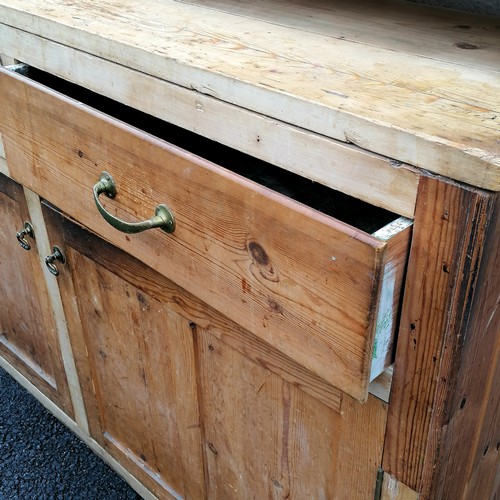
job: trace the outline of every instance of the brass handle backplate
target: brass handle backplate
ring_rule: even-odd
[[[66,260],[62,252],[59,247],[55,246],[52,249],[52,254],[46,257],[45,258],[45,263],[50,272],[55,276],[59,276],[59,271],[54,262],[55,261],[60,262],[58,263],[65,264]]]
[[[33,239],[35,239],[34,231],[31,223],[26,221],[22,230],[18,231],[16,234],[17,239],[22,248],[26,250],[31,250],[31,245],[26,238],[26,235]]]
[[[94,201],[102,217],[112,226],[119,231],[130,234],[138,233],[149,229],[160,228],[169,234],[175,231],[175,217],[169,208],[165,205],[161,204],[156,207],[155,214],[151,219],[145,221],[134,223],[126,222],[108,213],[99,200],[99,195],[103,193],[110,198],[115,198],[116,194],[116,185],[111,175],[106,172],[102,172],[99,178],[93,189]]]

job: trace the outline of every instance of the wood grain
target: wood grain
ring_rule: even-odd
[[[146,263],[236,322],[335,386],[359,399],[366,399],[380,296],[389,268],[394,282],[388,300],[392,321],[388,328],[393,332],[399,304],[399,288],[404,272],[410,229],[385,242],[190,154],[18,77],[2,74],[0,88],[11,104],[1,116],[6,150],[12,175],[79,221]],[[178,227],[172,236],[154,230],[131,238],[110,228],[96,211],[91,192],[102,170],[109,170],[118,185],[118,197],[105,205],[123,220],[147,220],[159,203],[168,203],[176,215]]]
[[[147,113],[179,126],[330,187],[407,217],[413,218],[419,173],[408,166],[379,155],[368,152],[354,145],[337,141],[239,107],[193,89],[182,87],[111,61],[91,56],[87,53],[11,27],[2,26],[3,44],[10,47],[32,65]],[[162,95],[161,103],[144,97]]]
[[[70,239],[72,248],[91,259],[95,254],[100,255],[100,262],[110,273],[120,275],[126,281],[140,283],[140,287],[143,292],[168,304],[171,309],[181,316],[187,316],[197,325],[209,331],[244,356],[285,379],[336,411],[340,411],[343,393],[320,378],[285,356],[277,349],[267,344],[225,317],[217,313],[199,300],[141,262],[128,256],[128,266],[124,268],[114,256],[122,252],[115,248],[111,251],[108,244],[99,238],[84,231],[61,215],[54,215],[54,209],[45,207],[44,213],[54,240],[60,243],[60,226],[64,228],[65,239]],[[71,329],[80,330],[81,321],[72,319],[80,317],[75,301],[65,301],[65,307],[72,312],[66,316]],[[76,294],[69,273],[62,273],[58,279],[59,283],[65,283],[61,286],[67,291],[66,296],[73,298]],[[91,379],[81,381],[83,386],[91,384]],[[82,342],[76,348],[81,351],[85,349]],[[78,343],[80,337],[71,339],[73,344]],[[84,237],[78,237],[83,233]]]
[[[28,238],[32,250],[27,251],[20,247],[15,234],[23,228],[24,221],[29,220],[28,210],[21,186],[0,174],[0,207],[1,211],[0,224],[0,295],[1,299],[0,316],[0,354],[32,383],[70,415],[73,415],[64,368],[62,361],[49,300],[38,257],[36,240]]]
[[[202,413],[205,424],[205,453],[208,469],[208,498],[321,498],[344,499],[373,497],[376,473],[381,456],[386,415],[386,405],[375,398],[369,398],[367,403],[361,404],[348,397],[343,398],[340,413],[335,412],[284,380],[246,358],[203,328],[197,328]]]
[[[130,275],[114,274],[100,264],[114,258],[118,268],[127,268],[129,257],[107,245],[91,246],[93,239],[86,236],[83,230],[64,232],[63,226],[57,227],[57,218],[46,211],[52,237],[65,242],[64,250],[68,260],[67,267],[60,272],[66,276],[60,283],[77,365],[80,372],[91,435],[103,447],[155,493],[163,497],[166,491],[174,497],[205,498],[205,490],[192,332],[188,320],[170,308],[169,304],[141,290]],[[78,251],[75,247],[85,246],[88,257]],[[76,318],[74,303],[78,306]]]
[[[500,200],[498,194],[495,198],[495,208],[491,215],[491,221],[488,228],[483,260],[478,274],[476,292],[468,315],[461,362],[458,369],[453,398],[446,414],[447,423],[445,439],[440,456],[442,465],[439,470],[439,476],[434,487],[435,497],[446,499],[464,499],[473,500],[477,498],[492,499],[498,497],[500,490],[500,395],[499,387],[500,371]]]
[[[422,498],[429,498],[443,461],[439,460],[448,422],[448,406],[455,395],[458,368],[463,358],[463,344],[468,334],[469,310],[478,285],[477,276],[484,252],[485,232],[491,218],[492,194],[453,184],[440,179],[424,178],[421,181],[403,306],[391,395],[384,458],[384,469],[412,489],[422,494]]]
[[[68,3],[60,1],[2,0],[0,15],[5,24],[117,63],[273,118],[339,140],[356,144],[361,147],[461,181],[494,190],[500,190],[497,112],[498,106],[497,91],[500,73],[482,65],[480,71],[475,71],[483,56],[478,55],[475,63],[458,62],[444,54],[435,57],[435,48],[422,42],[433,29],[435,11],[429,9],[427,14],[430,26],[424,33],[418,30],[406,30],[408,39],[395,50],[347,39],[337,32],[315,33],[314,19],[309,29],[278,25],[266,15],[260,20],[169,0],[150,0],[139,5],[133,0],[108,0],[98,3],[88,0]],[[451,25],[449,31],[440,30],[448,45],[467,51],[473,45],[479,55],[486,45],[494,61],[498,58],[496,29],[482,31],[482,44],[466,44],[462,39],[461,31],[453,26],[469,25],[470,14],[461,18],[450,15]],[[408,6],[406,12],[393,17],[389,26],[400,24],[414,26],[412,7]],[[427,49],[424,55],[406,51],[409,43]],[[275,18],[283,10],[282,3],[268,3],[275,8]],[[367,2],[356,2],[360,14],[367,7]]]

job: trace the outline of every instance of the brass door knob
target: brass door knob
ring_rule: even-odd
[[[45,258],[45,263],[50,272],[55,276],[59,276],[59,271],[54,262],[56,261],[62,264],[66,262],[64,255],[59,247],[55,246],[51,249],[53,253]]]
[[[33,228],[30,222],[26,221],[22,230],[18,231],[16,234],[17,239],[22,248],[26,250],[30,250],[31,246],[30,242],[26,239],[26,235],[35,240],[35,236]]]

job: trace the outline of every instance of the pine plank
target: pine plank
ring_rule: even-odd
[[[408,4],[391,0],[380,0],[376,2],[343,0],[328,2],[321,0],[254,0],[250,2],[243,0],[179,0],[185,3],[206,7],[237,15],[248,17],[291,28],[347,40],[358,43],[443,61],[448,61],[480,70],[485,69],[498,71],[498,52],[500,48],[500,39],[495,36],[498,22],[495,18],[477,14],[452,11],[415,3]],[[458,43],[479,46],[481,50],[473,49],[465,50],[459,47]],[[456,44],[449,43],[452,36],[458,40]]]
[[[500,190],[498,130],[497,120],[499,71],[484,68],[477,72],[463,63],[424,57],[401,50],[388,49],[286,26],[173,1],[148,0],[140,5],[132,0],[93,2],[86,0],[68,3],[55,0],[34,2],[26,0],[4,0],[0,7],[0,14],[4,23],[132,68],[288,123],[340,140],[353,143],[367,149],[455,179],[493,190]],[[452,30],[447,40],[450,45],[462,42]],[[419,46],[422,34],[418,32],[412,42]],[[492,30],[488,39],[496,40],[496,33]],[[489,45],[496,55],[495,41]]]
[[[167,492],[176,498],[205,498],[205,492],[199,412],[198,408],[192,332],[188,320],[170,307],[171,301],[149,294],[140,288],[142,274],[131,272],[134,260],[129,256],[101,242],[80,228],[64,221],[45,207],[45,214],[52,240],[58,240],[63,247],[68,263],[61,268],[60,285],[77,365],[81,378],[91,437],[137,477],[153,492],[161,497]],[[118,273],[108,270],[104,264],[113,260]]]
[[[239,107],[191,88],[185,88],[121,65],[23,31],[4,26],[2,30],[3,39],[2,44],[21,55],[35,67],[42,69],[166,121],[330,187],[409,218],[413,217],[417,193],[419,173],[408,166],[379,155],[368,152],[354,145],[336,141],[300,128]],[[154,96],[162,96],[160,103]]]
[[[428,177],[421,180],[399,335],[391,394],[383,468],[407,486],[428,498],[436,484],[439,468],[449,457],[439,462],[448,422],[448,408],[455,395],[458,367],[463,359],[462,346],[467,333],[469,308],[477,286],[477,271],[481,264],[485,242],[485,231],[491,218],[492,194]]]
[[[196,328],[202,412],[204,422],[205,452],[208,469],[209,498],[330,498],[339,500],[355,498],[372,498],[374,493],[376,471],[381,458],[387,406],[371,396],[366,404],[361,404],[348,397],[343,398],[340,413],[329,408],[291,384],[247,359],[206,330]]]

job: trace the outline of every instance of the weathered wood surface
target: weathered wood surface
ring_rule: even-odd
[[[395,50],[394,41],[373,45],[370,41],[350,40],[333,28],[327,33],[317,30],[314,18],[309,27],[284,26],[272,20],[283,13],[282,2],[268,2],[268,9],[274,9],[274,15],[262,12],[262,20],[173,1],[146,0],[140,3],[130,0],[81,1],[68,3],[60,0],[3,0],[0,5],[0,17],[5,24],[179,85],[305,129],[367,149],[458,180],[492,190],[500,190],[500,147],[498,143],[498,91],[500,72],[491,66],[499,54],[496,23],[469,15],[451,15],[447,31],[442,28],[442,13],[435,19],[434,9],[427,9],[425,20],[412,18],[414,7],[410,4],[380,11],[394,14],[383,24],[387,40],[394,31],[386,26],[408,25],[406,41]],[[475,47],[474,54],[457,61],[424,40],[436,30],[448,46],[464,52]],[[363,12],[365,19],[357,31],[365,31],[367,2],[357,2],[358,15],[351,15],[351,2],[346,15],[351,18],[350,31]],[[464,41],[465,25],[481,33],[479,43]],[[324,4],[316,4],[316,18],[325,11]],[[420,47],[419,54],[405,49],[409,44]],[[336,11],[325,15],[336,16],[343,7],[335,5]]]
[[[17,243],[16,232],[22,229],[25,221],[30,220],[28,210],[21,186],[0,174],[0,302],[0,354],[32,383],[70,415],[72,411],[65,374],[52,315],[51,307],[38,257],[36,240],[26,237],[32,248],[27,252]],[[34,225],[35,232],[38,227]]]
[[[288,170],[381,207],[411,218],[414,212],[419,173],[406,165],[366,151],[354,145],[336,141],[306,130],[239,107],[190,88],[186,88],[104,59],[91,56],[87,53],[8,26],[1,26],[2,46],[8,47],[33,66],[42,69],[147,113]],[[160,102],[155,98],[148,97],[161,96]]]
[[[339,392],[336,402],[328,406],[302,389],[309,387],[299,380],[302,370],[288,376],[279,365],[282,355],[264,344],[247,332],[245,344],[239,341],[239,327],[211,309],[148,267],[48,209],[44,209],[52,238],[64,234],[68,265],[61,269],[60,282],[94,437],[153,491],[162,496],[168,486],[173,496],[184,493],[189,498],[281,498],[288,493],[291,498],[333,498],[337,499],[372,498],[375,487],[376,470],[381,462],[387,410],[387,405],[372,396],[364,405]],[[169,463],[169,477],[164,470],[156,484],[140,470],[155,465],[159,454],[168,454],[170,450],[176,453]],[[173,450],[162,440],[166,435],[169,442],[182,443],[184,449]],[[169,424],[166,429],[157,419],[160,413]],[[204,493],[199,483],[202,478],[207,489]],[[199,462],[199,452],[203,455],[203,467]],[[154,388],[155,400],[148,398]],[[120,451],[112,446],[121,443]]]
[[[434,488],[434,498],[454,500],[460,498],[469,500],[498,498],[500,491],[500,287],[500,198],[497,194],[495,198],[496,207],[492,213],[480,271],[477,277],[477,290],[466,318],[463,352],[454,387],[454,396],[449,405],[446,417],[447,424],[444,444],[440,456],[439,475]]]
[[[141,273],[142,265],[131,266],[132,258],[97,239],[75,225],[65,224],[60,217],[45,207],[44,211],[52,240],[63,244],[68,263],[61,270],[59,282],[85,401],[91,436],[116,459],[124,465],[154,493],[164,498],[166,492],[177,498],[205,498],[205,491],[200,418],[196,382],[193,336],[189,321],[170,307],[176,297],[165,297],[164,291],[156,290],[149,282],[150,291],[139,288],[146,277]],[[105,267],[110,262],[113,272]]]
[[[134,255],[330,383],[359,399],[365,399],[367,395],[375,333],[379,325],[377,311],[382,314],[390,337],[395,328],[401,282],[403,278],[411,227],[385,242],[205,161],[58,95],[5,73],[0,80],[0,92],[6,95],[10,104],[0,111],[5,149],[11,161],[12,176],[121,248]],[[147,220],[160,202],[170,205],[177,217],[177,228],[172,236],[157,230],[130,237],[111,228],[96,211],[91,190],[104,169],[110,171],[117,183],[118,197],[105,203],[109,210],[124,220]],[[381,296],[387,306],[379,311]]]
[[[457,438],[460,442],[460,453],[468,454],[471,444],[459,431],[457,435],[448,435],[449,406],[456,397],[459,368],[465,357],[463,342],[481,343],[481,333],[477,333],[474,341],[468,337],[474,330],[469,330],[470,310],[477,289],[480,285],[477,274],[482,262],[485,245],[486,230],[492,219],[493,194],[431,178],[422,178],[420,188],[398,342],[390,403],[383,465],[384,469],[412,489],[422,494],[422,498],[434,498],[432,492],[442,469],[451,458],[442,456],[443,446],[449,439],[454,443]],[[488,380],[493,373],[488,366],[479,365],[470,370],[479,373],[469,376]],[[456,469],[450,472],[447,481],[455,482]],[[480,421],[475,421],[468,429],[472,433]],[[498,390],[494,390],[490,396],[497,397]],[[487,303],[497,300],[493,296]],[[470,366],[470,358],[465,365]]]
[[[344,395],[337,413],[291,384],[241,355],[208,331],[199,327],[197,331],[200,373],[201,403],[205,429],[205,451],[209,487],[208,496],[215,499],[264,498],[329,498],[334,499],[373,498],[377,466],[380,462],[385,428],[386,404],[371,396],[364,405]]]

